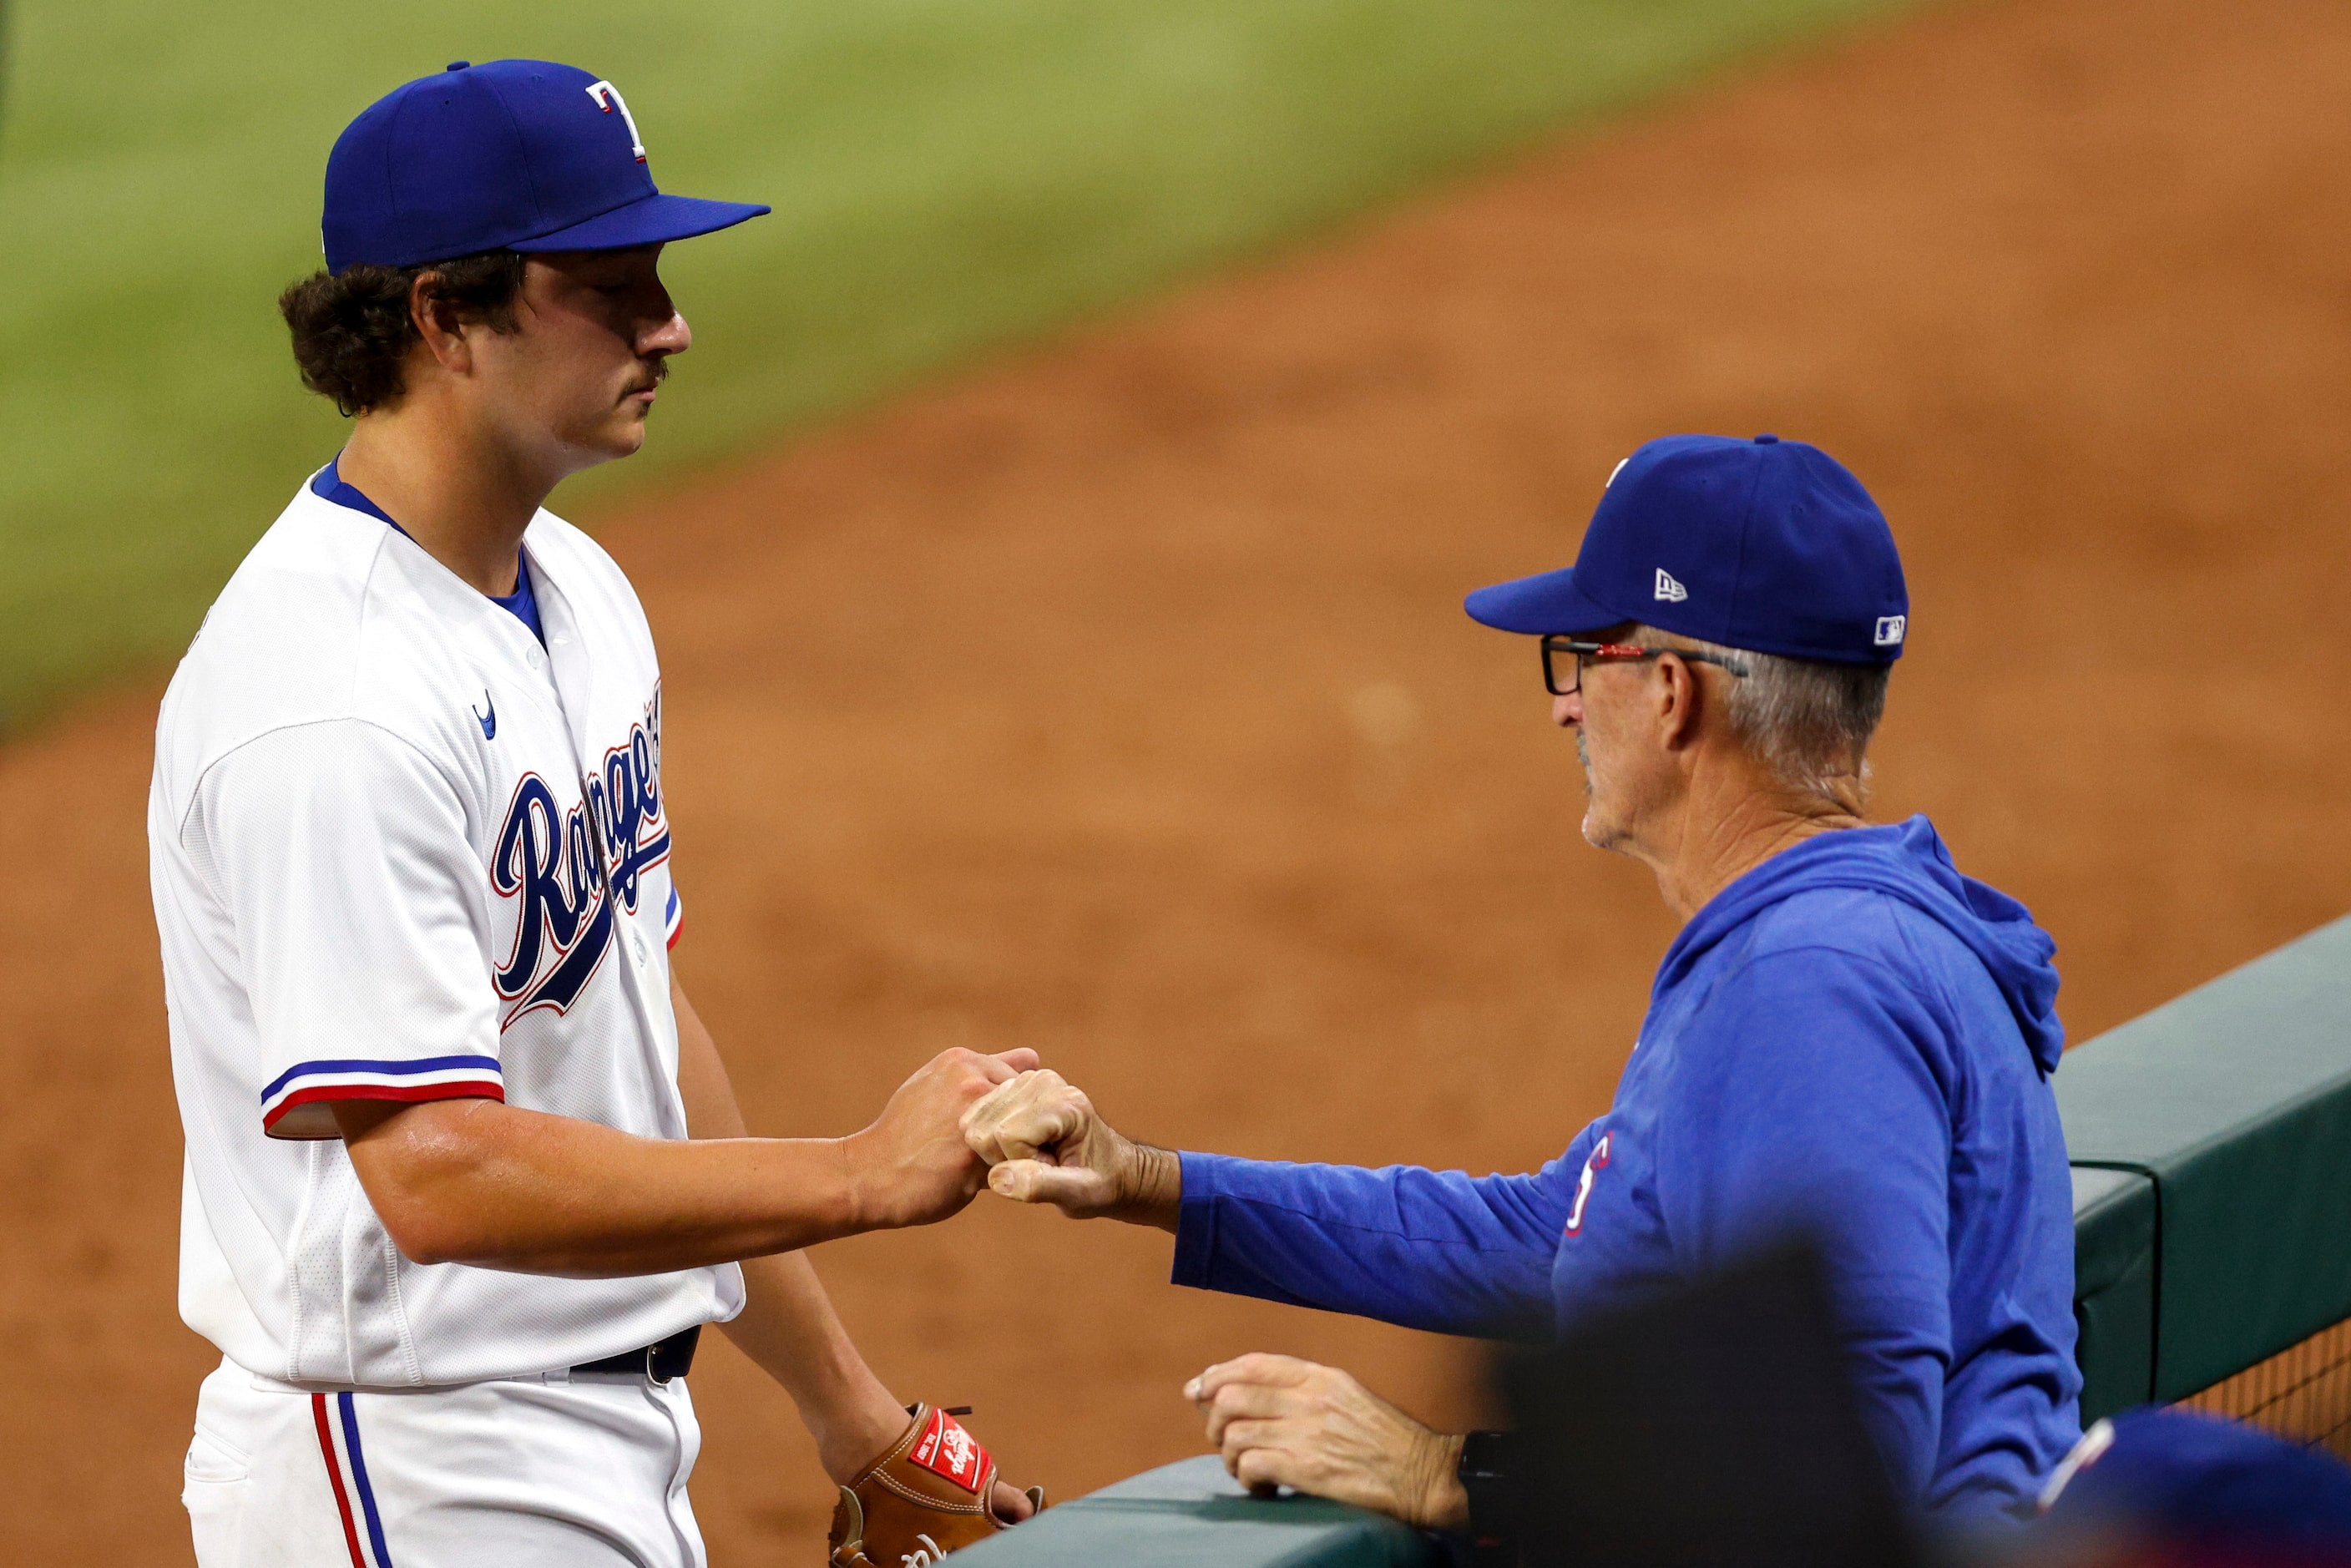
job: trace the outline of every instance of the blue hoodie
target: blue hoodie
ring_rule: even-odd
[[[2022,1509],[2079,1436],[2070,1176],[2050,1079],[2062,1049],[2052,942],[2017,901],[1959,873],[1930,823],[1919,816],[1899,825],[1822,833],[1773,856],[1725,888],[1686,925],[1660,965],[1646,1020],[1610,1109],[1539,1173],[1473,1179],[1459,1172],[1290,1165],[1185,1153],[1174,1281],[1464,1334],[1535,1341],[1719,1265],[1795,1228],[1823,1243],[1868,1425],[1899,1490],[1926,1510],[1970,1514]]]

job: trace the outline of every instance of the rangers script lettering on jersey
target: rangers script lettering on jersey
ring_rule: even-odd
[[[616,565],[583,534],[541,510],[523,543],[546,645],[517,618],[458,579],[393,527],[304,488],[253,550],[214,605],[162,703],[150,811],[152,874],[164,966],[175,1082],[186,1132],[182,1315],[240,1365],[287,1382],[366,1387],[448,1384],[549,1371],[598,1359],[740,1310],[741,1275],[732,1265],[642,1278],[580,1281],[403,1259],[376,1218],[338,1137],[332,1102],[483,1096],[653,1137],[684,1137],[666,949],[679,917],[660,769],[659,667],[640,604]]]

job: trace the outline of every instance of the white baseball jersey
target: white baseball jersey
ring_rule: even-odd
[[[650,630],[626,578],[589,538],[542,510],[523,540],[546,643],[379,517],[327,500],[306,486],[245,560],[214,606],[163,699],[150,807],[152,882],[165,973],[173,1071],[186,1137],[181,1292],[183,1318],[240,1366],[291,1383],[350,1387],[447,1385],[562,1368],[608,1356],[740,1311],[741,1273],[731,1266],[617,1281],[576,1281],[404,1260],[380,1223],[337,1136],[331,1101],[484,1096],[663,1139],[685,1136],[665,946],[677,915],[660,775],[660,683]]]

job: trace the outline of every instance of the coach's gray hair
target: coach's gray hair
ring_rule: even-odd
[[[1641,625],[1635,639],[1645,644],[1680,645],[1734,662],[1747,669],[1747,676],[1722,680],[1726,715],[1733,734],[1786,785],[1855,805],[1868,784],[1867,746],[1883,716],[1891,664],[1852,664],[1793,658],[1726,647]]]

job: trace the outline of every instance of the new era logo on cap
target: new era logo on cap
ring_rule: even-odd
[[[1660,567],[1656,570],[1654,598],[1660,601],[1678,602],[1686,601],[1688,597],[1687,589]]]

